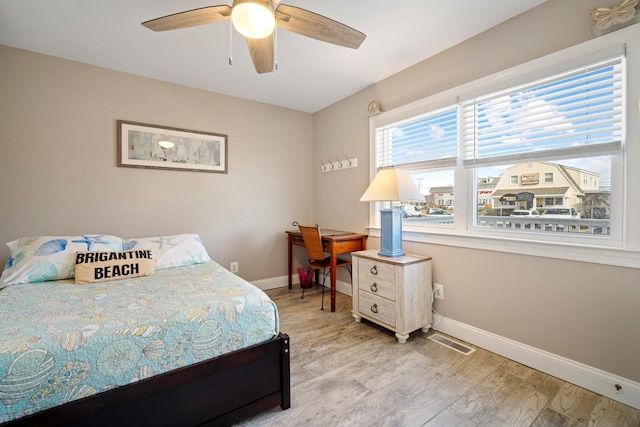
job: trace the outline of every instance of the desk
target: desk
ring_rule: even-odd
[[[336,258],[338,254],[364,250],[366,249],[366,245],[367,235],[335,230],[321,230],[324,251],[330,254],[331,262],[331,270],[330,274],[331,280],[331,311],[335,312],[336,286]],[[292,290],[292,246],[305,246],[301,233],[297,230],[286,231],[288,238],[288,287]]]

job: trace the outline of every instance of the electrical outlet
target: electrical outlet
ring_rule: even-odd
[[[444,285],[435,283],[433,284],[434,294],[434,298],[436,299],[443,300],[444,298],[444,293],[443,286]]]
[[[238,271],[238,262],[231,262],[230,265],[230,271],[233,273],[237,273]]]

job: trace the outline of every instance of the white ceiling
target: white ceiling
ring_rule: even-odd
[[[233,40],[233,66],[229,65],[229,24],[225,22],[159,33],[143,28],[141,22],[181,11],[219,4],[233,4],[228,0],[0,0],[0,44],[6,45],[107,68],[307,112],[315,112],[406,68],[542,3],[547,0],[284,0],[283,3],[307,9],[348,25],[366,34],[367,38],[357,50],[332,45],[282,30],[277,32],[277,72],[259,75],[255,72],[244,39],[234,31]]]

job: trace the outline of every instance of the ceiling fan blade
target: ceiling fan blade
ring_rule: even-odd
[[[259,74],[272,72],[274,69],[274,52],[273,33],[272,35],[261,39],[246,38],[247,43],[249,50],[255,69]]]
[[[283,4],[279,4],[276,9],[277,25],[281,28],[309,37],[322,41],[342,46],[357,49],[365,39],[366,35],[348,26],[318,14],[296,7]]]
[[[162,31],[178,29],[201,25],[223,21],[230,19],[231,9],[228,5],[218,5],[181,12],[147,21],[142,23],[142,25],[154,31]]]

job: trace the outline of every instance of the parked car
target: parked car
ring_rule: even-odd
[[[541,217],[548,218],[575,218],[573,219],[581,218],[581,214],[574,208],[564,207],[554,207],[552,208],[547,208],[542,212]]]
[[[524,209],[520,210],[514,210],[510,215],[510,216],[515,217],[538,217],[540,216],[540,212],[538,210],[534,209],[526,210],[528,209]]]
[[[430,208],[428,212],[428,215],[451,215],[451,213],[443,209],[439,208]]]
[[[402,207],[402,215],[404,218],[411,217],[418,217],[422,216],[421,212],[420,211],[416,206],[412,205],[405,205],[403,206]]]

